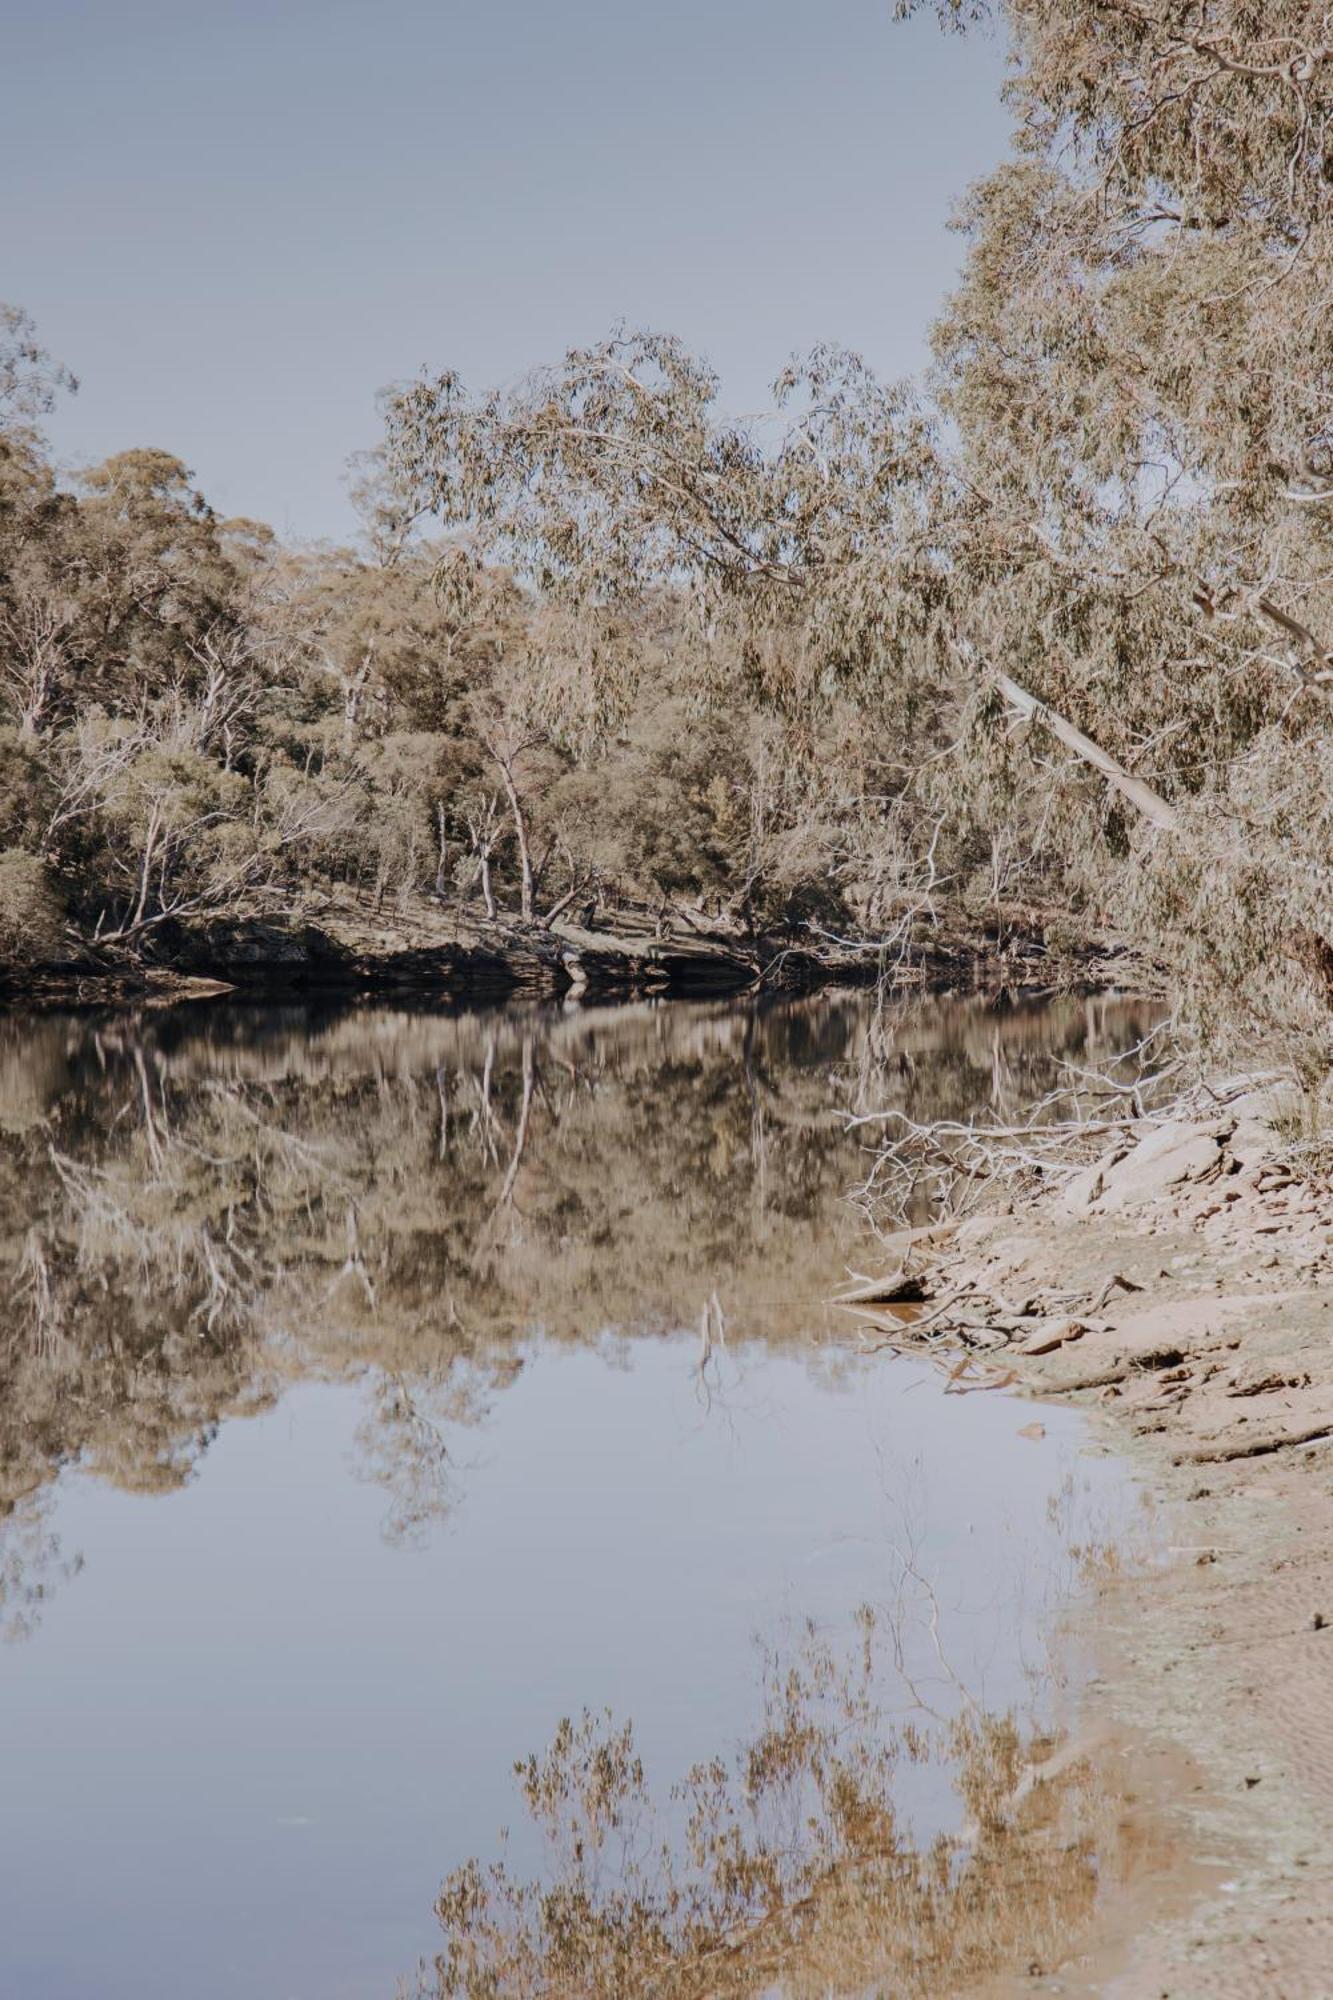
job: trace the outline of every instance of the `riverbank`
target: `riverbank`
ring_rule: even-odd
[[[1333,1935],[1333,1209],[1313,1148],[1295,1149],[1296,1093],[1235,1083],[1184,1118],[1146,1119],[1057,1189],[903,1242],[901,1272],[881,1288],[920,1299],[912,1309],[861,1305],[867,1335],[938,1353],[960,1388],[1001,1386],[1086,1407],[1140,1469],[1167,1525],[1162,1561],[1102,1584],[1093,1620],[1101,1674],[1087,1702],[1090,1758],[1101,1759],[1129,1817],[1153,1818],[1154,1873],[1103,1894],[1094,1929],[1072,1936],[1058,1963],[1034,1964],[1009,1991],[1099,1993],[1154,2000],[1270,1994],[1292,2000],[1328,1994]],[[1176,1775],[1143,1789],[1154,1760]]]
[[[646,996],[707,997],[757,991],[799,993],[830,985],[870,984],[886,976],[895,989],[1023,994],[1055,991],[1151,990],[1154,970],[1122,937],[1095,932],[1069,943],[1052,914],[1028,909],[988,923],[951,918],[918,936],[889,944],[833,937],[800,924],[766,935],[684,914],[627,909],[526,923],[504,914],[489,918],[424,897],[390,910],[351,895],[283,916],[265,912],[165,928],[146,938],[138,955],[103,956],[92,938],[80,943],[68,959],[0,966],[0,998],[61,1004],[154,995],[183,998],[229,990],[249,997],[278,998],[305,993],[414,993],[470,1002],[525,997],[613,1000]]]

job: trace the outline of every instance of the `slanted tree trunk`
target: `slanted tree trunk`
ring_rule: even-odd
[[[520,866],[520,910],[524,922],[532,922],[534,915],[534,876],[531,858],[526,817],[513,775],[510,760],[497,754],[495,760],[500,772],[514,827]]]
[[[1098,745],[1062,716],[1005,674],[999,673],[997,683],[1006,700],[1024,716],[1039,721],[1082,760],[1100,772],[1153,823],[1168,831],[1178,830],[1179,819],[1174,807],[1150,786],[1130,773]]]

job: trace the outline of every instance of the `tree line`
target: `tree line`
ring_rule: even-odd
[[[0,919],[7,953],[166,951],[180,926],[234,909],[315,907],[352,891],[389,910],[425,898],[523,925],[634,902],[748,929],[785,927],[901,950],[939,924],[1035,921],[1055,943],[1110,922],[1152,945],[1200,1011],[1298,1031],[1321,1062],[1333,983],[1329,853],[1333,416],[1328,325],[1333,50],[1311,0],[938,1],[946,26],[992,23],[1009,43],[1012,154],[962,202],[964,262],[921,383],[886,386],[857,357],[828,346],[792,362],[763,418],[730,419],[710,369],[673,337],[623,329],[503,389],[475,394],[445,371],[388,393],[382,445],[360,466],[358,547],[287,550],[255,523],[218,520],[176,459],[128,452],[70,482],[55,479],[36,426],[65,382],[20,312],[5,319],[0,460]]]
[[[128,450],[73,477],[58,477],[38,425],[65,379],[42,351],[26,315],[9,309],[0,372],[0,950],[11,965],[169,960],[201,927],[242,914],[319,914],[354,896],[391,919],[427,906],[521,927],[576,914],[599,921],[627,906],[744,932],[799,927],[860,938],[886,933],[945,870],[921,832],[930,801],[913,798],[895,715],[902,688],[788,690],[776,647],[765,664],[737,629],[699,626],[697,593],[669,564],[642,587],[582,603],[525,559],[406,500],[396,443],[369,457],[356,486],[365,530],[356,546],[283,547],[263,523],[218,517],[179,460],[160,450]]]

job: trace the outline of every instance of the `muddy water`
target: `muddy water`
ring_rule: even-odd
[[[1085,1063],[1135,1039],[1146,1024],[1132,1007],[1097,1001],[995,1017],[959,1004],[899,1018],[845,996],[773,1008],[684,1006],[559,1013],[196,1009],[7,1021],[0,1028],[0,1193],[8,1311],[0,1345],[0,1994],[24,2000],[386,2000],[441,1943],[433,1906],[443,1878],[509,1827],[516,1873],[544,1864],[515,1787],[513,1763],[586,1707],[631,1719],[647,1773],[666,1784],[755,1730],[764,1657],[813,1628],[833,1646],[856,1638],[863,1603],[890,1617],[900,1714],[1041,1706],[1044,1632],[1086,1541],[1124,1513],[1124,1486],[1069,1415],[1045,1413],[1043,1438],[1020,1437],[1032,1413],[1002,1396],[945,1394],[942,1378],[902,1359],[862,1354],[827,1293],[870,1253],[848,1193],[869,1164],[846,1110],[895,1101],[917,1116],[1013,1109],[1045,1089],[1061,1054]],[[960,1816],[948,1772],[906,1759],[900,1810],[923,1839]]]

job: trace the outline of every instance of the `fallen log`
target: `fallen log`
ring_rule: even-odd
[[[1324,1441],[1333,1441],[1333,1430],[1326,1419],[1322,1423],[1293,1433],[1274,1434],[1233,1444],[1201,1447],[1186,1451],[1174,1457],[1173,1464],[1180,1466],[1195,1464],[1227,1463],[1269,1455],[1284,1450]]]

